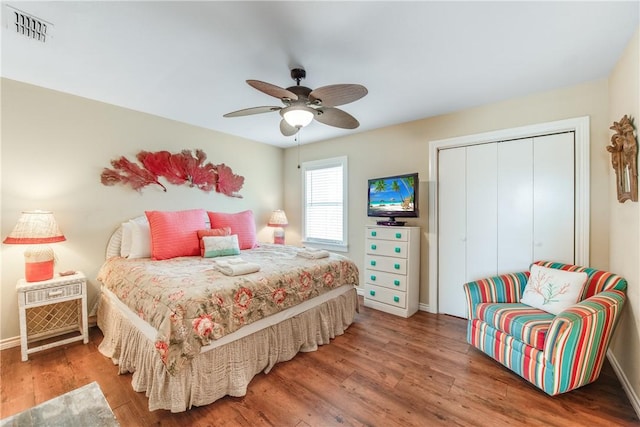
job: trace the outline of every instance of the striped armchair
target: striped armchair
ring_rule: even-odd
[[[608,346],[625,300],[626,280],[612,273],[579,266],[541,261],[533,263],[545,267],[573,271],[583,271],[588,275],[581,301],[557,315],[524,305],[519,302],[529,276],[529,272],[509,274],[479,280],[463,284],[468,306],[468,342],[550,395],[564,393],[595,381],[599,376]]]

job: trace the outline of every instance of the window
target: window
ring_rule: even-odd
[[[302,163],[303,183],[303,242],[323,246],[335,250],[347,251],[347,216],[346,212],[347,200],[347,156],[329,159],[307,162]]]

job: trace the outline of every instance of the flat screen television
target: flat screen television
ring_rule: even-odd
[[[369,217],[385,217],[389,219],[377,221],[377,225],[403,226],[406,222],[402,221],[397,221],[396,218],[417,218],[419,215],[418,204],[419,184],[418,173],[411,173],[409,174],[397,175],[379,178],[373,178],[368,180],[368,206],[367,213]]]

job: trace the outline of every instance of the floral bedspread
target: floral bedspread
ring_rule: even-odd
[[[260,272],[237,276],[226,276],[215,269],[215,261],[220,258],[185,257],[159,261],[115,257],[108,259],[99,271],[98,280],[130,308],[158,331],[154,345],[170,374],[179,371],[185,362],[198,354],[201,347],[248,324],[312,298],[344,284],[358,285],[358,271],[356,265],[343,255],[331,254],[329,258],[307,259],[296,255],[301,248],[282,245],[264,245],[259,248],[241,251],[241,260],[260,264]]]

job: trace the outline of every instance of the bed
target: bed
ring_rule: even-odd
[[[147,394],[149,411],[161,409],[179,412],[211,403],[225,396],[244,396],[252,378],[260,372],[268,373],[276,363],[292,359],[299,352],[313,351],[345,331],[353,321],[358,310],[358,301],[355,288],[358,283],[358,270],[354,263],[346,257],[332,253],[322,259],[311,255],[303,248],[283,245],[261,244],[251,249],[243,249],[237,256],[209,258],[201,256],[185,256],[162,260],[147,258],[126,258],[121,256],[122,226],[109,240],[106,259],[98,274],[102,286],[97,315],[98,325],[105,336],[98,350],[119,366],[119,373],[132,373],[133,390]],[[221,267],[227,260],[241,262],[245,265],[259,266],[259,270],[248,274],[227,275]]]

